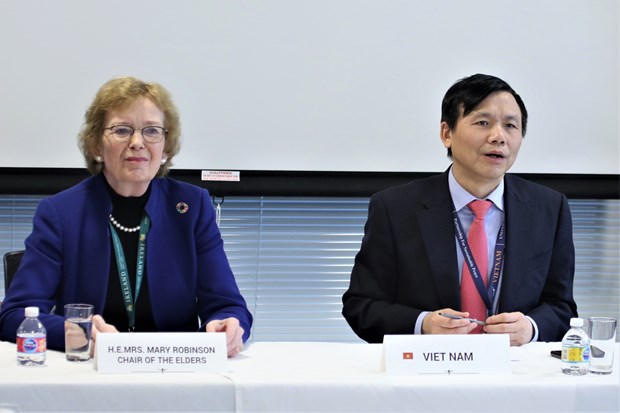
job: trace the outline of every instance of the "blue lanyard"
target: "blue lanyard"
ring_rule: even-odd
[[[467,265],[477,290],[486,307],[491,315],[493,312],[493,301],[497,292],[499,280],[504,258],[505,242],[505,232],[503,222],[498,232],[494,252],[492,271],[490,272],[491,278],[488,283],[488,287],[485,289],[484,282],[472,254],[466,238],[456,209],[453,204],[453,221],[455,225],[456,238],[464,256],[464,261]]]
[[[141,222],[140,227],[137,256],[136,275],[136,283],[135,296],[132,297],[132,291],[130,282],[124,253],[120,239],[111,222],[110,225],[111,232],[113,239],[113,243],[117,264],[123,298],[128,317],[128,321],[129,331],[135,331],[135,309],[144,273],[146,235],[150,227],[150,220],[147,214],[144,212]]]

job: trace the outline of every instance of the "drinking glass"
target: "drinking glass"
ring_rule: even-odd
[[[616,318],[606,317],[590,317],[588,320],[588,329],[591,341],[590,361],[589,372],[595,374],[611,374],[613,362],[617,322]]]
[[[65,321],[64,325],[65,333],[65,348],[66,360],[73,362],[85,362],[90,360],[91,333],[92,327],[93,306],[89,304],[68,304],[64,306]]]

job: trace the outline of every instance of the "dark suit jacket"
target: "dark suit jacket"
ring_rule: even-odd
[[[384,334],[413,334],[415,322],[422,311],[433,311],[444,308],[460,309],[460,288],[455,239],[447,172],[439,175],[382,191],[371,198],[364,237],[352,271],[350,286],[343,297],[343,315],[356,333],[367,342],[382,342]],[[576,305],[573,298],[574,252],[571,217],[566,197],[558,192],[511,175],[506,175],[504,196],[506,244],[502,283],[499,300],[499,313],[519,311],[532,318],[539,328],[539,341],[560,341],[569,327],[569,319],[576,316]]]
[[[20,268],[11,284],[0,311],[0,339],[14,341],[17,328],[24,318],[24,307],[35,306],[40,308],[40,318],[47,330],[48,348],[64,350],[63,310],[66,303],[89,303],[94,305],[96,314],[102,314],[106,300],[110,267],[111,246],[109,221],[112,205],[101,174],[89,178],[74,187],[41,201],[33,221],[33,231],[25,241],[26,250]],[[166,178],[152,180],[150,196],[145,208],[151,220],[151,227],[146,240],[146,273],[154,321],[158,331],[199,331],[198,316],[202,322],[201,331],[209,320],[236,317],[245,331],[244,340],[249,336],[252,318],[239,291],[223,249],[223,244],[209,194],[206,190]],[[177,212],[178,202],[185,202],[189,207],[186,213]],[[56,314],[49,314],[54,306]]]

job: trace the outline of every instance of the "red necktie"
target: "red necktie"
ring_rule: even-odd
[[[475,217],[468,234],[468,243],[472,254],[485,285],[487,285],[488,263],[488,247],[486,235],[484,227],[484,219],[486,214],[492,203],[487,200],[476,200],[469,203],[468,206],[473,212]],[[461,305],[462,311],[469,311],[470,317],[482,320],[486,320],[486,307],[476,287],[466,262],[464,262],[461,283]],[[470,333],[482,333],[482,326],[478,326]]]

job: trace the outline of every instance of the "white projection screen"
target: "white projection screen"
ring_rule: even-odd
[[[506,80],[522,95],[530,113],[529,128],[513,173],[612,174],[620,173],[619,68],[619,0],[107,0],[0,0],[1,89],[0,94],[0,167],[51,168],[81,168],[85,165],[75,142],[85,112],[99,86],[115,76],[130,75],[163,84],[171,92],[179,108],[183,127],[182,151],[175,160],[176,169],[205,170],[433,172],[445,170],[449,163],[439,139],[440,102],[447,88],[459,78],[476,73],[494,74]]]

